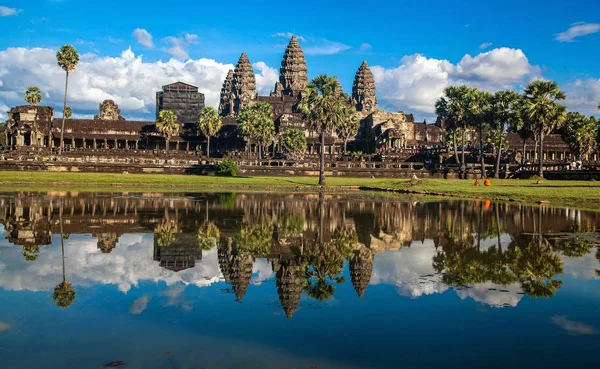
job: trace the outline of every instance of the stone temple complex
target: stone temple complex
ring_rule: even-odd
[[[156,114],[163,110],[171,110],[177,115],[180,126],[178,134],[170,138],[168,149],[164,137],[158,133],[155,121],[131,121],[123,118],[116,102],[109,100],[99,103],[99,113],[92,119],[66,119],[63,133],[66,152],[78,152],[89,161],[112,155],[118,155],[120,162],[151,162],[157,167],[165,168],[165,163],[148,159],[149,150],[155,159],[160,152],[164,157],[187,153],[202,156],[206,154],[207,139],[197,128],[198,117],[206,99],[200,88],[181,82],[164,85],[156,94]],[[246,53],[242,53],[234,69],[225,76],[220,94],[218,111],[223,123],[222,129],[211,140],[211,158],[228,156],[251,159],[258,148],[239,137],[237,130],[237,115],[242,108],[259,102],[268,103],[272,107],[276,136],[268,151],[272,159],[282,159],[282,134],[288,129],[299,129],[305,132],[307,140],[306,162],[313,162],[320,150],[318,135],[303,119],[297,108],[309,81],[306,59],[297,38],[293,36],[287,46],[281,62],[279,79],[267,96],[258,95],[256,80],[250,59]],[[442,123],[429,124],[416,121],[413,115],[402,112],[388,112],[379,108],[374,77],[367,62],[363,61],[356,71],[349,102],[356,110],[361,123],[357,134],[348,140],[348,151],[382,155],[378,160],[388,162],[388,166],[373,164],[372,168],[400,168],[405,162],[414,161],[414,155],[429,150],[439,150],[445,146],[445,131]],[[7,150],[54,152],[60,145],[62,119],[54,116],[54,108],[41,106],[18,106],[10,109],[7,127]],[[569,148],[561,138],[551,135],[546,138],[547,160],[564,160],[571,156]],[[333,131],[325,137],[325,155],[342,155],[344,143]],[[522,151],[522,142],[516,134],[509,134],[510,150]],[[528,140],[524,158],[533,160],[535,156],[535,142]],[[179,170],[190,171],[193,160],[188,160],[187,168]],[[382,171],[373,170],[370,174],[360,174],[372,176]],[[56,157],[47,160],[55,161]]]

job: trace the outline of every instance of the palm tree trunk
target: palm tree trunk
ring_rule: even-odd
[[[207,136],[207,158],[210,158],[210,136]]]
[[[485,168],[485,158],[484,154],[483,137],[483,124],[480,124],[479,129],[480,152],[480,156],[481,174],[482,178],[487,178],[487,174]]]
[[[465,161],[465,143],[466,127],[463,127],[462,134],[462,139],[461,158],[461,163],[460,170],[462,178],[464,179],[465,177],[466,164]]]
[[[69,73],[70,72],[66,71],[65,91],[64,100],[63,110],[62,121],[61,129],[60,142],[60,149],[59,151],[61,154],[64,148],[64,136],[65,116],[65,112],[67,105],[67,101],[68,81]]]
[[[324,154],[325,146],[325,132],[324,129],[321,133],[321,142],[320,163],[319,185],[324,186],[325,184],[325,152]]]
[[[457,141],[456,132],[456,128],[453,132],[453,141],[454,157],[457,164],[459,164],[460,163],[458,155],[457,146]]]
[[[499,178],[500,167],[501,157],[501,153],[503,142],[503,138],[502,136],[503,132],[501,132],[500,136],[499,145],[497,149],[496,165],[495,168],[494,178]]]
[[[540,129],[539,152],[539,163],[538,176],[542,179],[544,174],[543,171],[543,146],[544,134],[543,129],[544,128]]]
[[[169,152],[169,139],[167,136],[166,141],[166,152]]]
[[[61,243],[62,263],[63,284],[66,283],[66,278],[65,257],[64,249],[63,228],[63,222],[62,217],[63,209],[63,205],[61,205],[59,215],[60,217],[59,222],[60,220]]]
[[[498,248],[500,252],[502,251],[501,242],[501,234],[500,221],[499,208],[499,204],[497,203],[496,202],[495,207],[496,224],[497,230],[497,236]]]
[[[344,153],[347,152],[347,139],[344,139]]]
[[[521,164],[524,165],[526,160],[526,153],[527,141],[526,143],[527,138],[525,137],[523,140],[523,146],[522,157]]]

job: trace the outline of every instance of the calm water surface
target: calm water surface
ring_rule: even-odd
[[[600,214],[570,209],[543,208],[485,202],[437,201],[333,195],[225,194],[117,194],[25,193],[0,196],[0,368],[101,368],[110,361],[123,361],[123,368],[484,368],[597,368],[600,339],[600,253],[597,242]]]

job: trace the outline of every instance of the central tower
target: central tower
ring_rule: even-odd
[[[276,83],[274,91],[270,96],[281,96],[285,95],[290,96],[298,96],[306,87],[308,83],[307,68],[304,54],[299,44],[296,36],[293,35],[285,51],[281,64],[279,82]]]

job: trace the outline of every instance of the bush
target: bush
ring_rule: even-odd
[[[223,176],[235,176],[238,170],[238,165],[235,160],[231,159],[224,159],[219,163],[218,168],[218,175]]]

